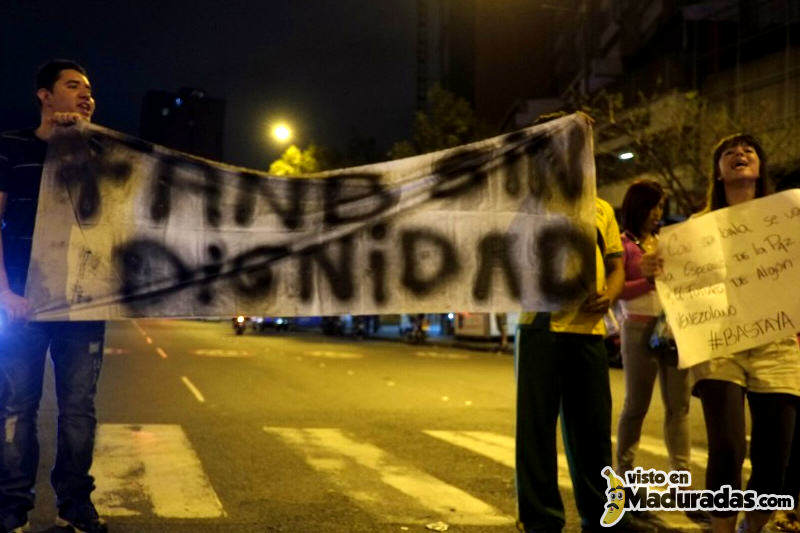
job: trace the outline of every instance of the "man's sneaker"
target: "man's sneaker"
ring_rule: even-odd
[[[772,530],[784,533],[796,533],[800,532],[800,519],[795,511],[792,511],[776,510],[768,526],[771,526]]]
[[[583,533],[655,533],[659,531],[663,522],[655,519],[651,520],[645,519],[632,513],[628,513],[615,525],[607,528],[599,525],[588,528],[584,527],[582,530]]]
[[[663,522],[653,515],[639,516],[635,514],[630,514],[624,517],[616,526],[611,528],[612,532],[615,530],[620,533],[657,532],[663,524]]]
[[[685,510],[684,513],[686,517],[693,521],[697,523],[704,524],[709,524],[711,521],[711,516],[709,512],[704,510]]]
[[[95,508],[91,502],[87,502],[79,505],[72,505],[59,509],[59,513],[55,521],[55,525],[62,528],[67,528],[76,533],[107,533],[108,529],[104,520],[100,518]]]
[[[23,525],[15,528],[9,531],[11,532],[8,533],[26,533],[30,531],[30,523],[28,522]]]

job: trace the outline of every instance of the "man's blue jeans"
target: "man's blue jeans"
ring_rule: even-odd
[[[94,401],[103,354],[104,322],[31,322],[24,324],[6,324],[0,332],[0,471],[0,519],[8,529],[24,524],[26,513],[34,507],[34,489],[39,457],[37,433],[37,413],[42,392],[45,360],[48,347],[53,361],[58,405],[57,460],[51,474],[51,482],[56,492],[59,508],[85,502],[94,488],[94,480],[88,473],[91,465],[96,424]]]

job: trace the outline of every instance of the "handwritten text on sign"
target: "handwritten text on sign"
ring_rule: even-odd
[[[791,190],[704,215],[662,230],[660,252],[665,261],[664,273],[657,281],[657,289],[679,348],[679,367],[685,368],[717,356],[741,351],[794,335],[800,327],[800,300],[795,289],[800,285],[800,190]]]

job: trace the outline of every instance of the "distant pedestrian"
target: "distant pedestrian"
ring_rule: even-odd
[[[508,346],[508,338],[507,313],[495,313],[495,318],[496,324],[499,334],[499,340],[498,351],[505,351]]]

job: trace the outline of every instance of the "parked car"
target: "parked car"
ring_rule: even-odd
[[[254,331],[258,331],[262,332],[270,329],[278,331],[285,331],[289,330],[292,324],[292,319],[285,317],[278,317],[260,316],[251,318]]]

